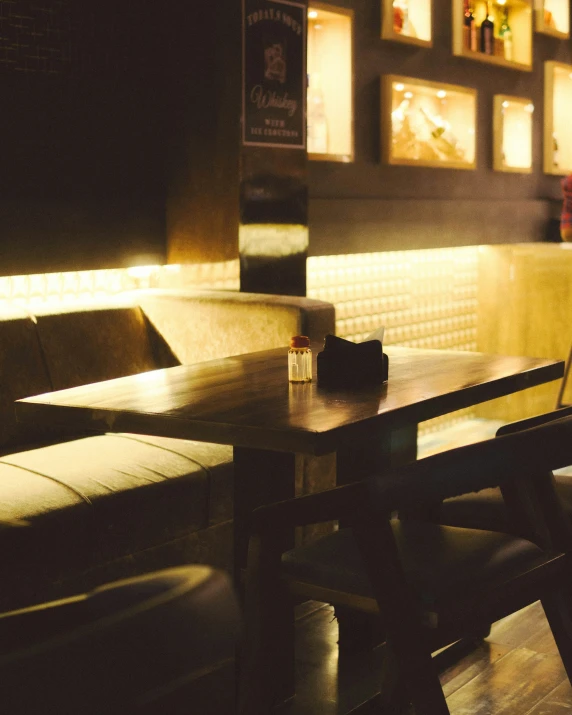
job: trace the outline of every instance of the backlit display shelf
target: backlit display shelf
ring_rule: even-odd
[[[504,95],[495,95],[493,111],[493,168],[497,171],[521,173],[530,173],[532,169],[532,129],[534,106],[531,99]]]
[[[353,11],[318,3],[311,3],[308,10],[308,46],[307,61],[308,83],[307,110],[307,148],[310,160],[319,160],[348,162],[353,161],[354,151],[353,120]]]
[[[393,165],[403,165],[466,169],[475,169],[476,125],[476,110],[477,94],[475,89],[400,76],[387,75],[382,77],[381,100],[381,143],[384,162]]]
[[[547,60],[545,64],[544,91],[544,173],[558,175],[567,175],[572,172],[572,65]]]
[[[474,0],[453,0],[453,54],[474,60],[525,71],[531,71],[533,54],[532,39],[533,21],[532,0],[498,0],[494,1]]]
[[[570,0],[535,0],[535,31],[562,39],[568,39],[570,36]]]
[[[382,22],[381,35],[382,39],[428,47],[432,47],[432,0],[381,0]]]

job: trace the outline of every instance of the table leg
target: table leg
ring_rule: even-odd
[[[296,462],[294,454],[234,447],[234,561],[235,583],[240,585],[246,560],[249,534],[248,525],[250,514],[258,506],[294,497],[295,493],[295,468]],[[279,702],[294,696],[294,603],[285,593],[277,593],[272,599],[272,604],[265,604],[272,616],[272,632],[277,642],[267,667],[271,668],[272,690]],[[286,550],[294,546],[294,532],[286,538],[282,548]]]
[[[392,468],[416,460],[417,456],[417,425],[415,424],[390,431],[382,431],[371,429],[358,440],[356,439],[351,445],[347,445],[337,451],[336,469],[338,485],[346,484],[366,478],[373,475],[381,475],[388,472]]]
[[[393,467],[416,460],[417,454],[417,425],[412,425],[389,432],[371,432],[351,445],[338,450],[336,466],[337,480],[338,485],[348,484],[373,475],[386,473]],[[348,652],[370,649],[384,641],[386,635],[382,632],[378,618],[344,608],[336,608],[336,617],[338,621],[339,633],[339,649]]]
[[[294,454],[238,447],[234,447],[234,570],[237,577],[246,564],[246,558],[249,534],[248,525],[251,512],[259,506],[295,497],[295,482],[296,460]],[[284,545],[286,549],[294,547],[293,536],[292,543]]]

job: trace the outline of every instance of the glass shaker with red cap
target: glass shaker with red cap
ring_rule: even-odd
[[[293,336],[290,341],[290,346],[288,354],[288,377],[290,382],[299,383],[311,382],[312,378],[312,357],[309,338],[305,336]]]

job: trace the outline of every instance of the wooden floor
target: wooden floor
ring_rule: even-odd
[[[540,603],[537,603],[493,625],[489,638],[468,649],[440,674],[451,715],[572,715],[572,692]],[[330,606],[313,602],[300,607],[297,625],[297,697],[284,710],[285,715],[341,715],[352,711],[375,693],[382,654],[382,646],[370,652],[339,658],[337,643],[337,625]],[[362,708],[359,715],[370,712]]]

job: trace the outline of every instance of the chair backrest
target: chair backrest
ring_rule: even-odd
[[[572,406],[569,406],[556,409],[552,411],[531,417],[512,422],[501,426],[496,433],[498,437],[510,434],[530,428],[538,426],[572,415]]]
[[[440,453],[414,462],[395,471],[390,475],[372,479],[369,485],[374,502],[370,505],[377,511],[388,513],[398,510],[416,509],[423,504],[433,505],[449,498],[491,487],[501,486],[513,478],[545,474],[572,463],[572,412],[562,411],[552,420],[478,443]]]
[[[569,353],[565,363],[564,374],[560,384],[555,405],[555,408],[558,409],[564,406],[564,394],[565,394],[572,364],[572,345],[571,345]]]
[[[239,625],[239,611],[230,579],[225,573],[205,566],[194,566],[167,570],[103,587],[88,595],[4,615],[0,619],[0,646],[13,646],[0,657],[0,711],[16,715],[38,715],[52,712],[61,715],[144,712],[170,715],[171,711],[164,703],[173,700],[173,692],[181,682],[188,686],[189,680],[233,656]]]

